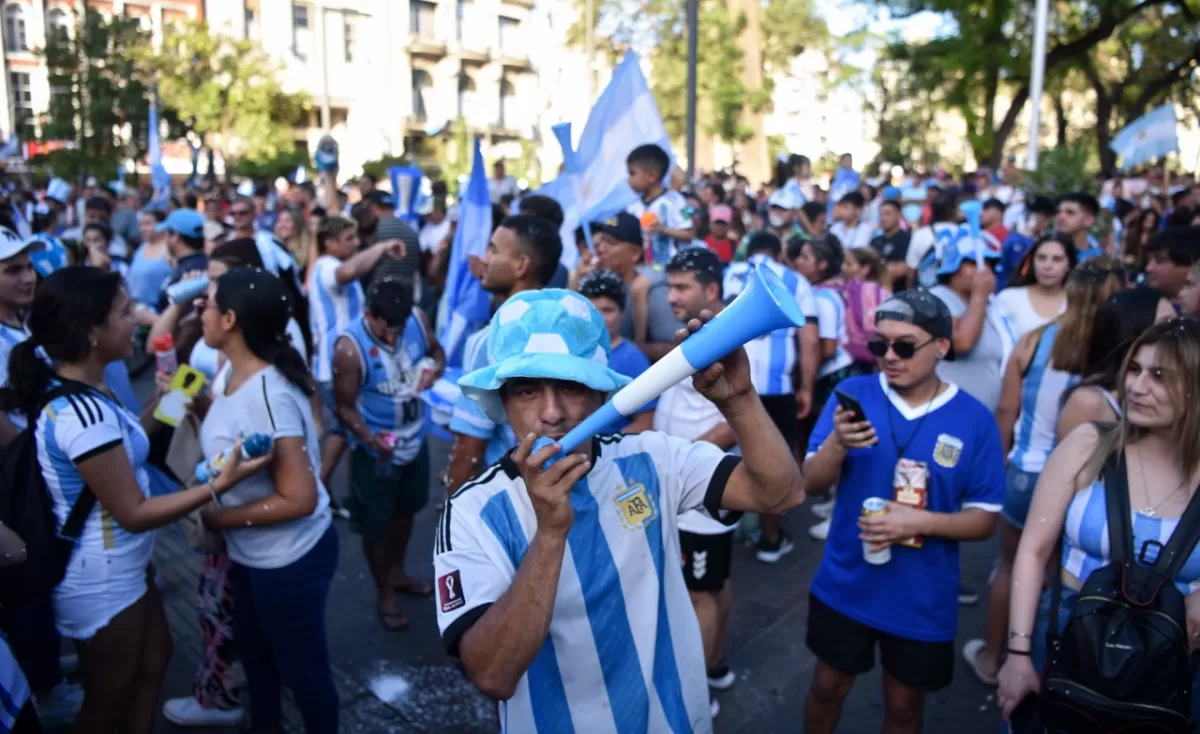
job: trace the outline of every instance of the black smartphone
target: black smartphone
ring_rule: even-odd
[[[851,414],[854,421],[860,421],[865,420],[865,414],[859,401],[854,397],[844,392],[839,389],[835,389],[834,392],[840,406],[845,411]]]

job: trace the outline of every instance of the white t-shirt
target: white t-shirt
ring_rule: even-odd
[[[693,220],[687,212],[688,206],[687,201],[680,192],[668,190],[648,203],[639,198],[627,208],[628,212],[640,220],[646,211],[652,212],[663,228],[674,230],[689,230],[693,228]],[[650,259],[659,258],[653,262],[658,266],[664,266],[677,250],[688,245],[690,241],[676,240],[664,234],[644,235],[644,247]]]
[[[272,365],[251,377],[231,395],[224,394],[233,367],[227,364],[213,383],[213,402],[200,429],[200,443],[206,457],[214,456],[232,447],[237,438],[264,432],[275,439],[304,438],[307,454],[310,458],[318,494],[317,505],[312,515],[279,524],[230,530],[224,532],[230,558],[245,566],[268,569],[287,566],[305,555],[321,538],[331,522],[328,493],[320,480],[320,455],[319,436],[315,428],[310,398],[292,384]],[[227,508],[261,501],[275,494],[276,488],[268,467],[240,481],[221,498],[221,504]]]
[[[830,234],[836,236],[846,250],[855,248],[868,247],[872,238],[874,227],[866,221],[861,221],[855,226],[849,229],[843,221],[833,222],[829,229]]]
[[[615,434],[596,439],[593,467],[570,491],[575,514],[555,592],[549,633],[537,658],[520,678],[513,696],[498,705],[505,731],[526,734],[556,734],[563,732],[635,731],[656,734],[684,731],[711,734],[712,725],[700,632],[680,568],[679,514],[702,507],[713,515],[732,520],[720,507],[727,480],[740,460],[705,442],[692,442],[652,431],[635,435]],[[526,488],[510,457],[506,457],[448,498],[434,538],[438,623],[446,650],[456,656],[463,633],[511,587],[539,524]]]
[[[452,225],[449,217],[445,217],[441,224],[427,223],[419,232],[418,238],[422,252],[427,252],[432,253],[437,252],[443,242],[449,234]]]
[[[210,382],[215,379],[221,363],[219,351],[207,345],[202,337],[194,346],[188,360],[188,365],[203,373]],[[294,318],[289,318],[286,328],[286,333],[291,345],[307,363],[307,358],[304,346],[304,338],[303,333]]]
[[[1035,310],[1030,297],[1028,287],[1010,287],[999,292],[995,297],[993,307],[998,307],[1009,320],[1013,326],[1015,339],[1019,339],[1027,333],[1046,324],[1065,313],[1066,307],[1065,297],[1057,312],[1049,317],[1043,317]]]

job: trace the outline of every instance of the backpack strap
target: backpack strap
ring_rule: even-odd
[[[1193,494],[1175,529],[1153,565],[1153,570],[1173,582],[1197,545],[1200,541],[1200,488]]]
[[[95,506],[97,498],[88,485],[84,484],[63,525],[59,532],[59,536],[72,542],[77,541],[90,514]],[[41,409],[43,409],[57,398],[68,395],[90,392],[92,389],[81,383],[65,380],[45,393],[42,399]]]
[[[1127,474],[1124,451],[1120,450],[1105,461],[1103,470],[1110,548],[1110,561],[1123,564],[1130,562],[1134,557],[1132,533],[1131,512]]]

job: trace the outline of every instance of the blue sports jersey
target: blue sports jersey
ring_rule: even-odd
[[[793,377],[796,362],[799,357],[797,346],[797,329],[785,326],[752,340],[745,345],[752,367],[752,382],[759,395],[782,395],[794,392]],[[785,287],[793,295],[801,312],[809,323],[817,323],[819,315],[813,289],[806,277],[782,265],[763,252],[748,256],[747,262],[731,264],[727,269],[723,281],[723,292],[727,303],[744,290],[754,268],[764,265],[778,276]]]
[[[879,566],[866,563],[858,525],[862,502],[869,497],[894,498],[894,470],[899,457],[925,462],[929,471],[925,508],[931,512],[954,513],[973,507],[999,513],[1005,498],[1005,463],[997,423],[984,405],[952,384],[926,406],[911,407],[887,388],[883,374],[848,378],[837,387],[860,401],[865,416],[875,428],[879,443],[871,447],[849,450],[838,480],[838,495],[823,558],[810,590],[820,601],[844,615],[874,629],[908,639],[930,642],[953,641],[958,619],[959,553],[958,542],[926,537],[922,549],[892,545],[890,562]],[[838,401],[828,400],[811,435],[808,452],[815,453],[833,430],[832,416]]]
[[[498,425],[489,419],[477,402],[462,394],[455,404],[449,428],[452,432],[488,441],[484,456],[484,466],[490,466],[518,444],[509,424]],[[489,366],[487,339],[490,329],[489,323],[466,339],[463,355],[463,374]]]
[[[336,270],[343,263],[330,255],[323,255],[314,263],[310,296],[310,329],[313,341],[312,360],[312,370],[315,380],[320,383],[330,382],[332,378],[333,347],[339,335],[344,332],[353,319],[361,315],[365,300],[361,284],[355,281],[345,284],[337,283]]]
[[[415,313],[408,319],[400,340],[395,347],[389,347],[374,337],[362,316],[353,322],[342,335],[354,341],[362,374],[356,407],[372,434],[387,430],[396,434],[399,441],[392,455],[392,464],[405,465],[416,458],[425,437],[424,416],[426,409],[417,392],[419,373],[417,365],[428,352],[428,335],[420,318]],[[353,443],[374,456],[372,449],[353,438]]]
[[[1034,241],[1029,237],[1013,231],[1005,240],[1001,247],[1000,260],[996,269],[997,292],[1007,286],[1009,280],[1019,267],[1022,260]]]

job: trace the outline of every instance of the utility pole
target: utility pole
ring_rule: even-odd
[[[1026,169],[1032,171],[1037,169],[1038,165],[1040,122],[1040,104],[1043,94],[1047,34],[1048,0],[1036,0],[1035,30],[1032,59],[1030,90],[1031,115],[1029,129]]]
[[[689,184],[693,178],[695,171],[696,147],[697,87],[698,1],[696,0],[687,0],[687,106],[686,117],[687,173]]]

